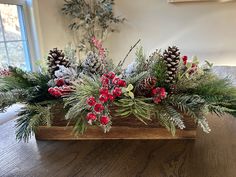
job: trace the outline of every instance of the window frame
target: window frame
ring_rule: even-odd
[[[23,31],[25,36],[27,40],[27,48],[28,52],[24,52],[29,54],[29,61],[26,61],[26,65],[28,70],[34,71],[37,70],[35,63],[36,60],[41,58],[41,53],[42,53],[40,49],[39,35],[38,30],[39,32],[39,28],[36,27],[40,25],[39,24],[37,25],[38,20],[36,19],[36,15],[37,15],[35,10],[37,10],[37,5],[35,1],[31,0],[0,0],[0,3],[3,4],[18,5],[22,7],[22,13],[21,15],[23,19],[22,24],[23,22],[24,27]],[[20,21],[20,16],[19,19]]]

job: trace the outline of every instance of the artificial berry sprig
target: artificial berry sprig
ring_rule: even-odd
[[[197,66],[198,61],[196,61],[196,60],[192,62],[188,62],[188,55],[187,57],[186,55],[182,57],[182,60],[185,67],[187,69],[187,73],[190,75],[192,75],[197,72],[198,68],[198,64]]]
[[[70,94],[70,93],[74,91],[72,88],[72,86],[66,84],[65,80],[62,78],[58,78],[54,79],[54,82],[55,86],[49,88],[48,91],[51,95],[58,98],[59,97],[65,96]]]
[[[100,41],[94,36],[95,37],[92,37],[91,41],[93,45],[97,48],[99,55],[102,59],[104,59],[106,55],[105,53],[105,49],[102,45],[102,42]]]
[[[152,90],[153,98],[154,103],[158,104],[164,99],[167,97],[167,93],[165,89],[166,88],[160,87],[158,87]]]
[[[187,65],[188,59],[188,57],[186,55],[182,57],[183,63],[185,65]]]
[[[60,87],[54,86],[56,87],[50,87],[48,90],[49,93],[53,96],[58,98],[59,97],[69,95],[72,91],[73,93],[73,88],[72,90],[71,86],[68,86],[64,85]]]
[[[86,118],[88,121],[88,123],[92,125],[93,122],[98,122],[103,127],[105,131],[110,127],[111,123],[111,119],[106,115],[108,111],[107,109],[107,105],[111,102],[113,102],[116,98],[121,96],[122,94],[122,87],[126,87],[126,83],[125,80],[121,79],[113,72],[109,72],[107,73],[102,75],[100,79],[101,84],[102,86],[99,90],[99,94],[98,99],[95,99],[95,97],[91,96],[88,98],[86,102],[89,107],[90,112],[88,113]]]
[[[11,75],[11,71],[10,73],[9,69],[3,69],[1,70],[0,71],[0,77],[4,77],[9,76]]]

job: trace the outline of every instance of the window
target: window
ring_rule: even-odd
[[[23,8],[23,7],[24,6],[20,5],[0,4],[0,67],[13,66],[19,67],[25,70],[31,70],[30,57],[30,55],[28,45],[28,41],[26,33],[26,29],[24,21]]]

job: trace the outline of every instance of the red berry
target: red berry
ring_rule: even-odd
[[[52,87],[48,89],[48,92],[55,97],[59,97],[63,95],[58,87],[52,88]]]
[[[99,98],[99,100],[103,103],[107,102],[109,98],[107,94],[101,94]]]
[[[113,79],[115,77],[115,73],[113,72],[109,72],[107,75],[107,76],[109,79]]]
[[[58,97],[62,96],[62,93],[59,91],[54,91],[53,95],[56,97]]]
[[[122,91],[119,87],[115,87],[112,93],[114,96],[118,97],[122,95]]]
[[[61,79],[56,79],[55,82],[58,87],[59,85],[59,87],[64,85],[65,84],[64,79],[60,78]]]
[[[118,85],[121,87],[125,87],[126,85],[126,81],[125,81],[121,79],[118,81]]]
[[[162,100],[158,97],[154,97],[153,99],[154,103],[159,104],[161,101]]]
[[[167,98],[166,97],[166,92],[161,92],[160,95],[161,99]]]
[[[99,113],[103,111],[104,110],[104,106],[102,104],[98,103],[96,103],[94,107],[94,110]]]
[[[89,97],[86,101],[86,102],[89,106],[93,106],[97,103],[96,102],[95,98],[91,96],[92,97]]]
[[[105,87],[109,84],[109,79],[107,77],[103,76],[102,75],[101,80],[102,86]]]
[[[109,94],[108,96],[110,101],[113,102],[115,98],[112,94]]]
[[[182,59],[184,63],[185,66],[187,63],[188,57],[187,56],[183,56]]]
[[[160,88],[155,88],[152,90],[152,94],[155,95],[159,93],[160,92]]]
[[[108,88],[102,87],[99,91],[100,94],[108,94]]]
[[[54,93],[54,88],[50,87],[48,90],[49,93],[52,94]]]
[[[97,118],[95,114],[91,112],[89,112],[86,117],[87,120],[90,120],[95,121]]]
[[[110,119],[110,118],[106,116],[102,116],[100,119],[100,123],[103,125],[107,125],[109,123]]]
[[[192,63],[192,68],[196,68],[198,66],[194,63]]]
[[[114,77],[112,81],[113,84],[116,85],[120,85],[118,84],[120,80],[120,78],[116,77]]]
[[[161,97],[165,97],[166,96],[166,92],[165,88],[160,88],[160,95]]]

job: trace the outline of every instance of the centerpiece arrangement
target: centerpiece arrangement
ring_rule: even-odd
[[[16,139],[21,140],[28,141],[33,133],[40,133],[40,127],[53,127],[59,122],[64,122],[64,128],[73,126],[73,132],[69,132],[71,136],[76,137],[86,136],[89,131],[94,131],[93,127],[97,127],[94,136],[102,133],[104,138],[113,132],[113,125],[115,126],[114,130],[122,133],[125,129],[121,128],[121,132],[117,125],[126,125],[127,128],[135,126],[136,128],[145,127],[145,131],[142,136],[150,129],[154,127],[164,127],[175,136],[176,130],[184,132],[188,127],[190,121],[199,126],[207,133],[211,131],[205,116],[209,113],[213,113],[219,116],[226,114],[230,114],[236,117],[236,89],[227,78],[222,79],[215,75],[211,69],[213,65],[207,62],[201,66],[196,57],[190,59],[186,56],[181,54],[179,50],[176,46],[169,47],[165,51],[157,50],[148,57],[145,55],[141,47],[136,50],[136,59],[125,68],[124,64],[128,55],[116,65],[112,64],[112,60],[108,60],[107,53],[101,42],[97,38],[92,37],[93,50],[88,52],[83,61],[77,61],[75,55],[75,50],[69,50],[63,51],[55,48],[50,51],[48,58],[47,71],[44,67],[37,72],[27,72],[15,67],[11,67],[0,71],[0,110],[3,111],[13,104],[20,102],[26,104],[19,113],[16,122]],[[138,41],[129,52],[136,47]],[[152,134],[153,138],[159,134]],[[126,138],[130,138],[128,133]]]

